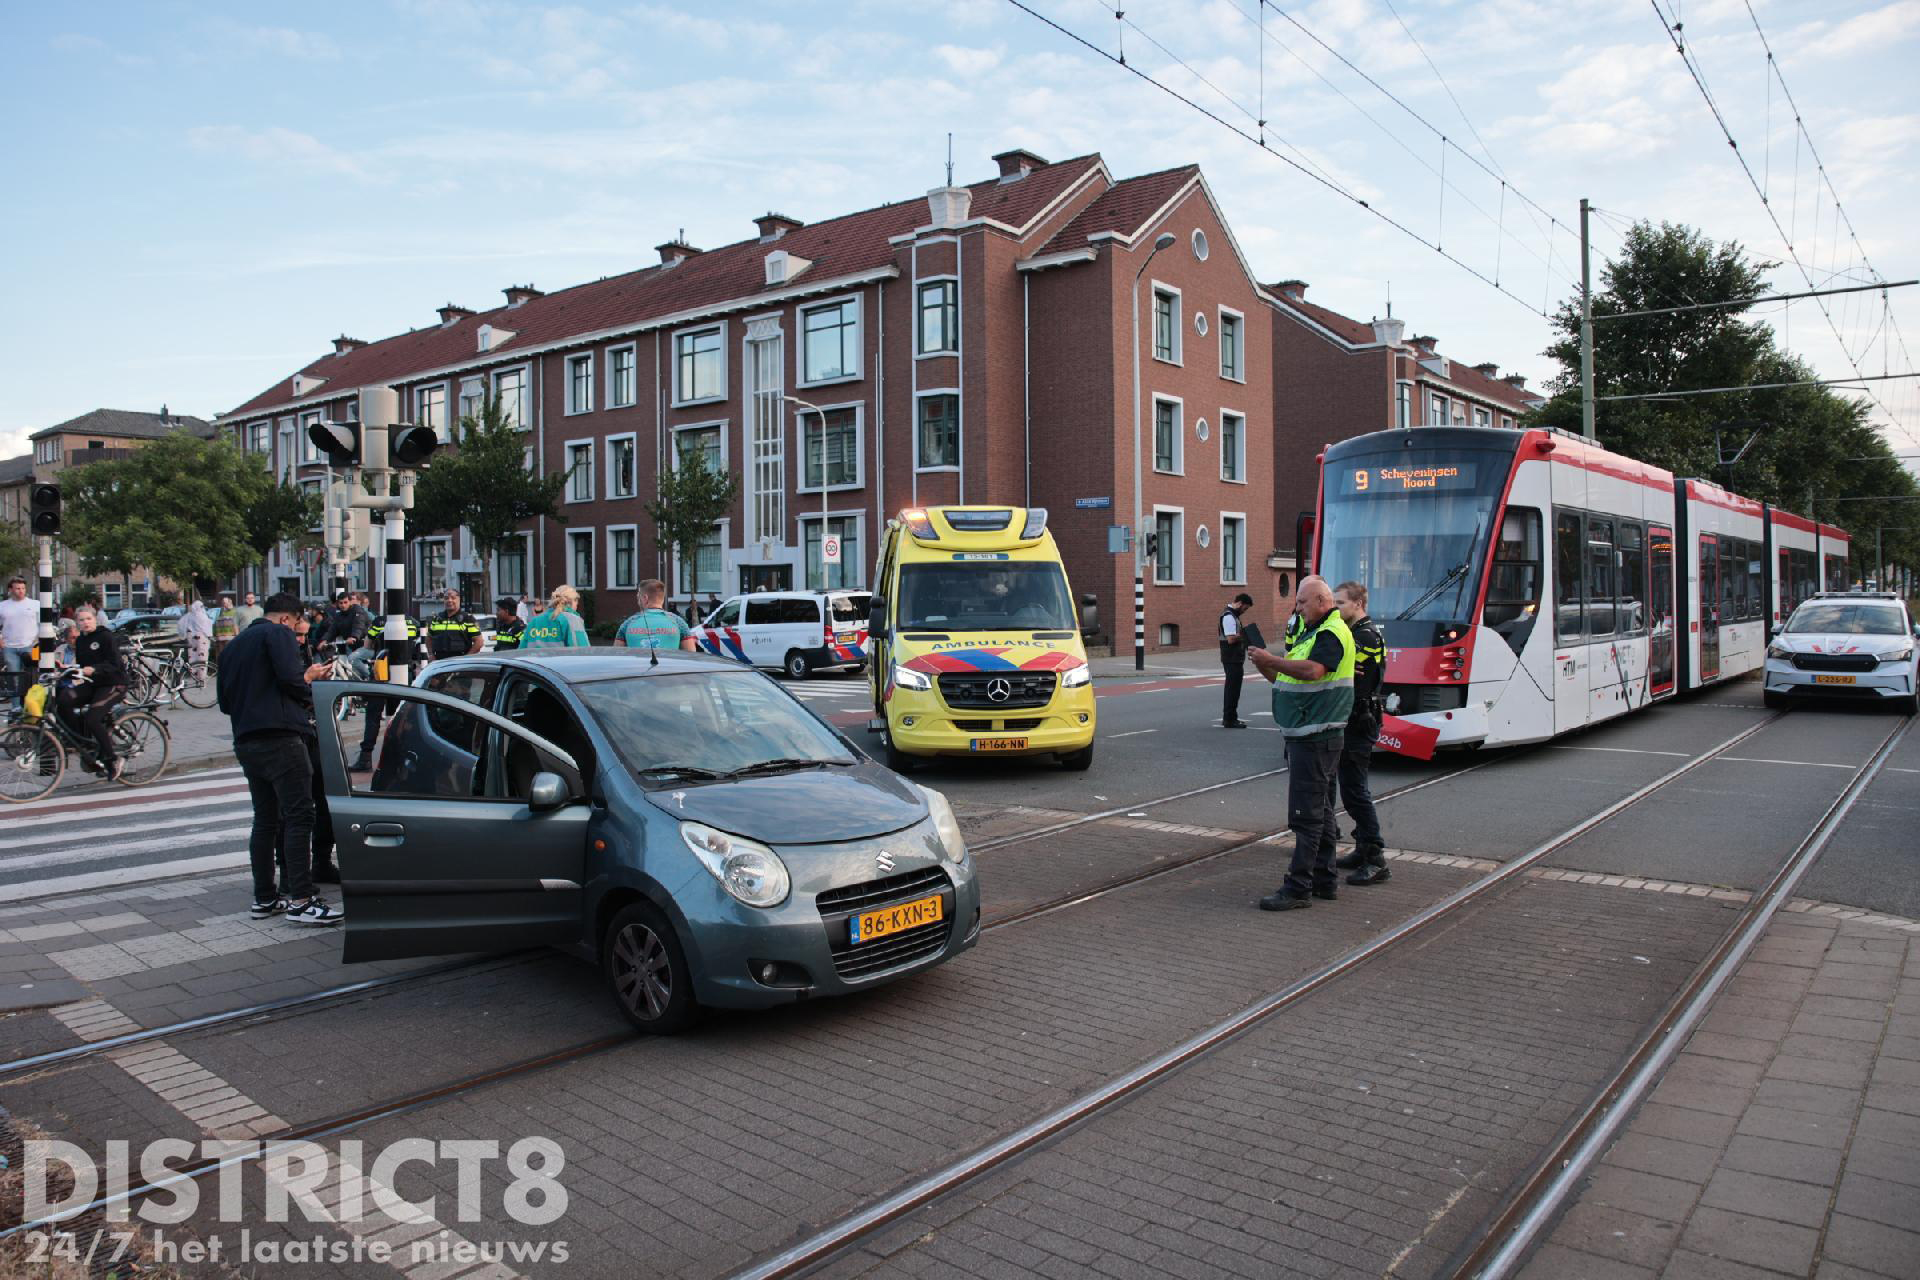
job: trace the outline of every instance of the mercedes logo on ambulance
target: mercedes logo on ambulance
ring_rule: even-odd
[[[1011,696],[1011,684],[1006,678],[996,677],[987,684],[987,697],[994,702],[1006,702]]]

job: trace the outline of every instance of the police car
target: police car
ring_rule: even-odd
[[[795,681],[821,671],[862,672],[867,663],[869,592],[840,590],[823,592],[771,592],[743,594],[727,600],[691,632],[701,650],[760,668],[783,671]]]
[[[1766,653],[1763,698],[1769,706],[1784,706],[1792,699],[1833,698],[1886,701],[1909,716],[1916,712],[1916,689],[1920,676],[1920,635],[1903,601],[1891,592],[1820,593],[1803,602],[1775,633]]]

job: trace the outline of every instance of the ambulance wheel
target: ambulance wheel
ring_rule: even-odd
[[[885,766],[897,773],[904,774],[914,771],[920,763],[919,758],[899,750],[894,745],[890,735],[886,735],[883,739],[883,754]]]
[[[805,680],[810,676],[812,668],[810,662],[804,652],[797,650],[789,652],[785,660],[785,670],[788,677],[793,680]]]
[[[1094,746],[1090,744],[1086,747],[1076,751],[1060,753],[1058,759],[1063,768],[1068,771],[1081,772],[1088,770],[1093,762],[1094,754]]]

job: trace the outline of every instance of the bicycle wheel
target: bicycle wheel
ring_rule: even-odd
[[[125,705],[137,707],[151,705],[153,701],[153,676],[145,661],[137,656],[125,664],[127,679]]]
[[[112,734],[116,754],[123,767],[118,782],[129,787],[145,785],[155,780],[164,772],[170,757],[170,736],[161,720],[147,712],[137,711],[120,717],[113,723]]]
[[[210,663],[204,673],[196,673],[191,665],[183,665],[179,673],[179,696],[190,707],[198,709],[211,708],[217,700],[217,687]]]
[[[0,800],[13,803],[22,803],[47,795],[60,783],[65,767],[65,753],[53,732],[39,725],[13,724],[0,729]]]

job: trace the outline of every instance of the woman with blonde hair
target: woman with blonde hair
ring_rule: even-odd
[[[570,585],[562,584],[553,591],[546,610],[536,615],[527,625],[519,646],[522,650],[549,647],[588,647],[590,642],[585,625],[578,612],[580,593]]]

